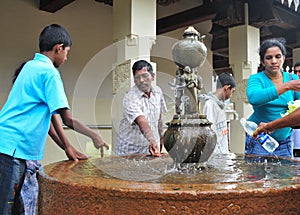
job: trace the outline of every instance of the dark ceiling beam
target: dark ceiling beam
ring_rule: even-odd
[[[213,55],[213,67],[215,71],[222,70],[226,69],[224,68],[229,68],[230,66],[229,67],[229,62],[228,58],[223,58],[219,56],[215,55]]]
[[[111,7],[113,4],[113,0],[96,0],[94,1],[98,2],[110,5]]]
[[[165,6],[166,6],[176,3],[177,1],[181,1],[179,0],[158,0],[156,1],[158,5]],[[111,6],[113,6],[113,0],[96,0],[94,1],[110,5]]]
[[[249,24],[260,29],[260,37],[261,41],[273,37],[284,37],[287,42],[287,48],[295,48],[295,46],[299,40],[298,35],[300,21],[299,13],[295,12],[281,4],[281,2],[275,1],[274,2],[269,0],[253,1],[239,0],[241,1],[235,1],[219,4],[214,8],[218,11],[216,17],[212,20],[213,24],[212,28],[210,32],[213,35],[212,48],[214,55],[222,56],[226,56],[225,48],[228,48],[228,29],[238,24],[244,24],[243,18],[244,14],[243,4],[248,2],[249,14]],[[290,50],[288,50],[288,54],[291,55]],[[220,0],[216,0],[215,2],[221,1]]]
[[[279,3],[275,2],[274,3],[274,7],[276,10],[278,14],[281,19],[282,22],[289,24],[289,25],[298,29],[300,28],[300,13],[290,9],[290,8],[285,7]]]
[[[228,36],[226,36],[224,37],[214,38],[212,42],[212,48],[211,48],[214,53],[219,53],[217,52],[224,53],[225,50],[228,49]]]
[[[216,14],[214,10],[213,4],[209,2],[202,5],[182,12],[166,17],[158,19],[156,23],[157,27],[157,34],[162,34],[179,28],[184,27],[202,22],[210,20],[214,18]]]
[[[274,26],[270,26],[269,28],[272,33],[272,37],[283,37],[285,38],[287,43],[286,45],[292,47],[294,46],[291,44],[296,44],[298,40],[297,35],[297,29],[286,29]]]
[[[74,1],[76,0],[40,0],[40,4],[39,8],[40,10],[53,13],[59,10],[65,6],[69,4]]]

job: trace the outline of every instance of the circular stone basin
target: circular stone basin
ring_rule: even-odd
[[[271,157],[245,157],[241,155],[229,154],[227,155],[214,155],[205,166],[200,166],[188,164],[179,169],[174,168],[172,159],[167,155],[161,157],[139,156],[96,158],[77,162],[69,161],[63,161],[45,166],[39,175],[39,194],[38,211],[40,215],[64,214],[69,215],[85,214],[126,214],[130,215],[151,214],[265,214],[300,214],[300,161]]]

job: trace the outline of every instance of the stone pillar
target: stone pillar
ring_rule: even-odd
[[[246,25],[234,27],[229,29],[229,63],[232,68],[233,72],[237,85],[236,90],[231,99],[234,104],[234,107],[238,114],[239,118],[243,117],[247,118],[251,115],[252,111],[252,106],[247,102],[246,91],[247,81],[250,75],[257,72],[260,61],[258,52],[260,40],[259,29],[246,24]],[[243,129],[240,124],[239,120],[230,120],[230,146],[231,152],[238,153],[244,153],[245,134]]]
[[[115,149],[115,145],[120,121],[122,117],[122,102],[124,94],[134,85],[133,75],[131,70],[133,63],[141,58],[150,62],[150,52],[156,38],[156,0],[113,0],[113,36],[117,49],[117,62],[113,69],[113,91],[114,97],[112,105],[113,112],[118,114],[116,116],[112,116],[113,120],[112,139],[112,152],[114,155]],[[151,62],[154,72],[156,72],[156,63]]]
[[[293,65],[297,62],[299,62],[300,60],[300,48],[296,48],[294,49],[293,50]]]

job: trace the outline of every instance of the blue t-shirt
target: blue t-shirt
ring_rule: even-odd
[[[63,108],[69,108],[68,102],[66,96],[61,78],[59,72],[54,66],[52,62],[47,56],[37,53],[36,52],[34,59],[26,63],[15,82],[12,88],[8,98],[0,113],[0,153],[1,153],[27,160],[41,160],[43,157],[47,134],[49,130],[51,115],[57,110]]]
[[[251,75],[248,81],[247,90],[247,95],[249,103],[252,105],[254,112],[249,118],[250,121],[253,121],[258,124],[261,122],[269,122],[277,119],[282,117],[281,114],[284,114],[288,108],[288,102],[291,101],[296,100],[300,98],[300,93],[290,90],[280,95],[278,95],[275,85],[273,83],[263,71],[256,74]],[[275,131],[270,134],[273,137],[278,141],[282,141],[291,135],[291,131],[292,131],[290,127],[286,127]],[[282,72],[283,76],[283,83],[290,81],[290,74],[286,72]],[[291,79],[295,80],[299,78],[297,75],[293,74]]]

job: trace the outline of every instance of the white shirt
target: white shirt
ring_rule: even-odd
[[[228,144],[228,129],[225,110],[225,103],[219,100],[216,96],[211,93],[209,93],[208,99],[205,103],[203,109],[203,113],[208,116],[207,117],[208,120],[213,123],[211,127],[216,133],[217,137],[217,141],[214,153],[220,153],[224,154],[229,153]]]
[[[149,154],[148,148],[149,142],[144,136],[141,132],[139,126],[134,122],[137,117],[143,115],[147,120],[157,143],[160,143],[160,138],[162,134],[159,133],[159,121],[161,118],[161,114],[166,111],[166,106],[162,91],[158,86],[152,86],[151,89],[150,98],[143,92],[138,89],[137,86],[133,86],[130,90],[125,96],[123,100],[123,118],[120,123],[120,127],[116,147],[116,155],[143,154]]]
[[[293,139],[294,147],[292,148],[296,149],[300,149],[300,129],[293,129],[292,136],[292,141]]]

